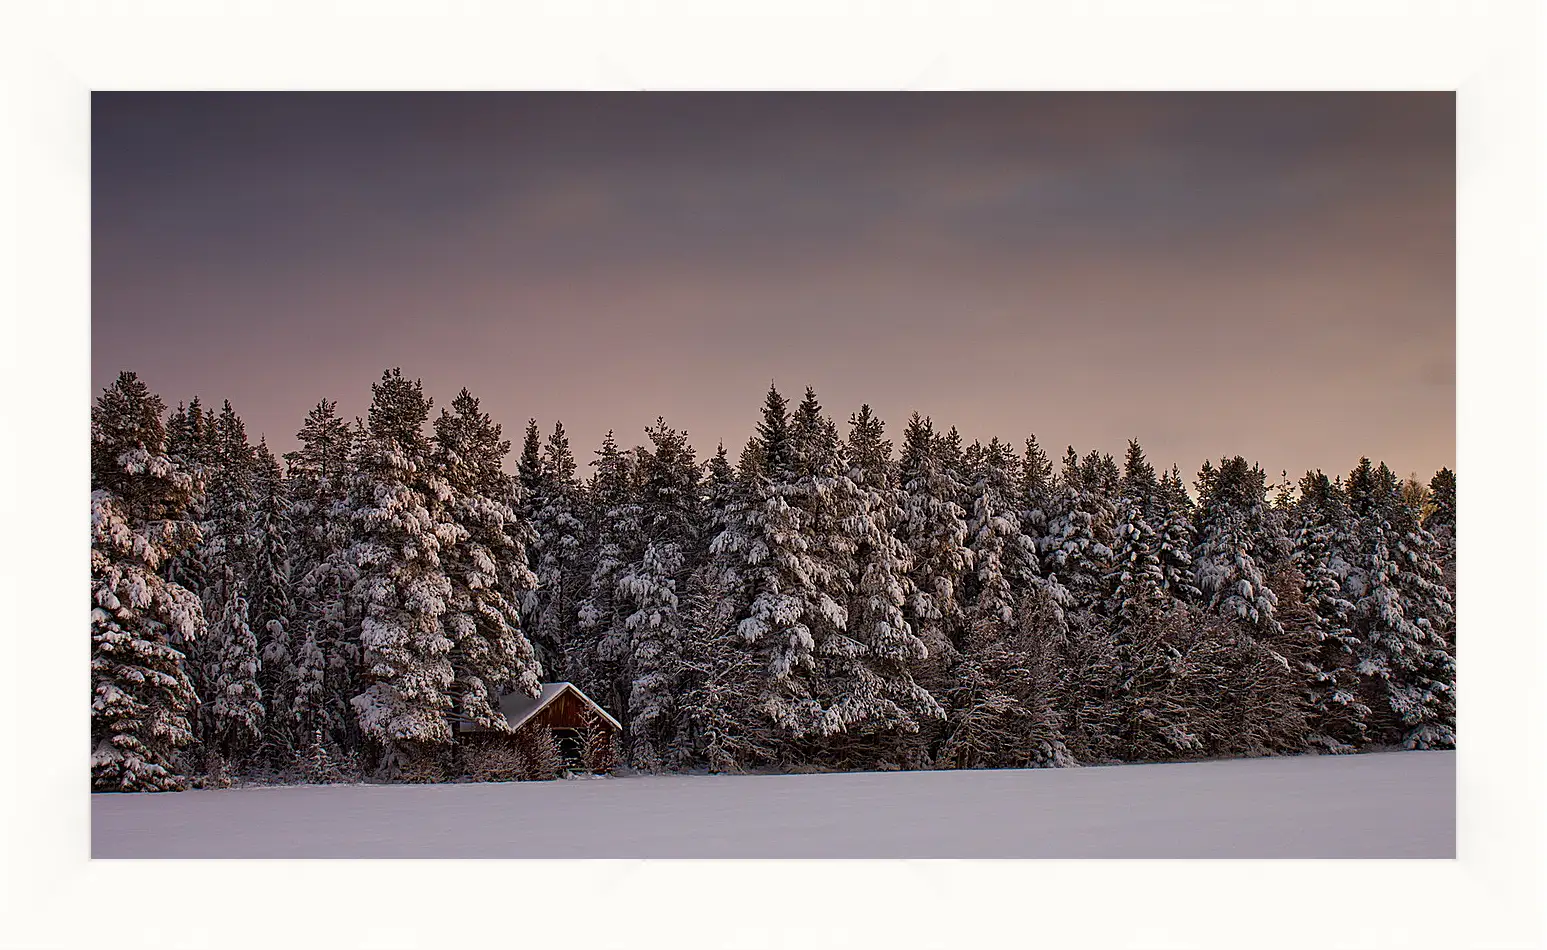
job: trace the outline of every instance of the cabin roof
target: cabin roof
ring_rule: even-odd
[[[592,708],[615,728],[621,729],[621,724],[575,685],[569,682],[543,683],[539,696],[534,698],[517,693],[501,697],[499,706],[513,730],[518,728],[567,691],[571,691]]]

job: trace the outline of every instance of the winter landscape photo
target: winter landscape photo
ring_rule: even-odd
[[[1451,93],[96,93],[91,104],[91,853],[94,858],[1453,858],[1456,853],[1456,111]]]

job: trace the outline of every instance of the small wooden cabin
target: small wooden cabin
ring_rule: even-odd
[[[533,698],[518,693],[501,697],[500,709],[511,726],[511,739],[518,742],[524,730],[546,728],[553,734],[564,768],[579,772],[587,768],[587,753],[599,743],[606,743],[609,751],[616,750],[621,726],[617,720],[571,682],[543,683],[539,696]],[[490,731],[458,719],[452,723],[456,736],[487,735]],[[612,761],[612,754],[595,757],[593,751],[593,761]]]

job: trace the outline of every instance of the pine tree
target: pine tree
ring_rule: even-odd
[[[1454,661],[1445,634],[1455,615],[1433,553],[1434,542],[1418,523],[1418,513],[1402,499],[1395,477],[1383,463],[1374,469],[1367,458],[1348,477],[1350,506],[1359,520],[1360,568],[1349,577],[1348,592],[1355,605],[1355,628],[1361,643],[1361,667],[1376,724],[1376,741],[1398,742],[1410,748],[1446,748],[1454,746]]]
[[[206,616],[212,618],[208,637],[190,651],[195,689],[206,699],[197,716],[198,733],[207,750],[227,760],[247,754],[260,738],[264,714],[258,681],[259,645],[250,625],[247,606],[251,579],[255,569],[255,543],[257,455],[246,434],[245,425],[227,400],[208,431],[209,445],[203,531],[204,586],[201,592]]]
[[[692,576],[680,605],[688,626],[695,634],[683,643],[681,692],[676,703],[676,740],[671,764],[677,768],[702,767],[717,773],[738,772],[773,758],[775,744],[768,717],[762,709],[766,678],[763,666],[737,629],[741,606],[738,575],[725,569],[733,562],[723,557],[706,562]]]
[[[1268,587],[1261,559],[1273,557],[1264,540],[1265,477],[1262,470],[1239,456],[1223,460],[1217,473],[1206,466],[1199,479],[1200,505],[1198,516],[1198,540],[1194,555],[1195,580],[1208,608],[1227,618],[1241,620],[1259,630],[1273,630],[1276,598]]]
[[[1186,603],[1194,603],[1203,596],[1194,582],[1192,553],[1196,543],[1192,515],[1193,505],[1175,465],[1161,481],[1156,497],[1156,521],[1152,523],[1158,534],[1156,553],[1162,576],[1162,589],[1168,596]]]
[[[125,372],[103,392],[93,408],[91,460],[92,564],[92,787],[98,790],[141,791],[179,790],[187,785],[177,762],[178,751],[193,742],[189,718],[197,701],[179,646],[195,642],[206,632],[198,596],[158,574],[169,560],[200,541],[197,526],[186,517],[194,483],[165,452],[164,405],[133,373]]]
[[[204,411],[199,397],[193,397],[185,409],[181,403],[168,419],[166,427],[166,452],[177,467],[191,478],[192,486],[191,495],[186,510],[186,518],[202,527],[207,521],[206,493],[214,454],[213,437],[214,413]],[[162,571],[166,579],[200,596],[210,579],[205,557],[206,546],[201,532],[201,541],[181,551],[169,560]]]
[[[296,685],[290,711],[298,736],[313,736],[318,728],[323,729],[323,742],[338,751],[355,747],[359,729],[349,700],[360,691],[359,612],[350,595],[359,573],[349,555],[351,512],[348,493],[358,435],[336,412],[336,402],[322,399],[309,413],[297,435],[301,447],[285,455],[287,465],[286,492],[290,507],[292,574],[296,581],[293,596]]]
[[[1093,611],[1101,601],[1112,557],[1112,550],[1102,535],[1108,530],[1103,526],[1099,492],[1087,484],[1087,475],[1098,474],[1089,467],[1082,469],[1078,455],[1071,445],[1067,451],[1048,522],[1047,534],[1038,541],[1044,573],[1056,579],[1080,607]]]
[[[424,427],[432,402],[423,395],[422,385],[393,368],[374,385],[368,427],[351,483],[349,520],[354,540],[348,555],[358,574],[351,595],[360,613],[364,690],[352,700],[362,734],[379,748],[381,772],[389,778],[412,773],[451,738],[447,716],[453,704],[447,693],[452,686],[451,641],[444,634],[443,619],[453,592],[442,562],[443,552],[461,536],[443,515],[451,496],[450,486],[433,471]]]
[[[981,614],[973,620],[945,697],[951,708],[950,721],[935,758],[936,767],[980,768],[1064,767],[1078,764],[1065,743],[1056,703],[1059,658],[1065,652],[1068,630],[1062,607],[1049,586],[1039,583],[1018,596],[1010,620]]]
[[[450,490],[443,514],[454,528],[451,544],[442,546],[441,564],[451,588],[441,623],[451,643],[452,705],[457,716],[483,729],[505,731],[509,724],[499,709],[500,695],[514,692],[535,698],[541,691],[541,671],[531,645],[524,633],[518,604],[537,583],[526,558],[532,528],[518,512],[520,483],[509,478],[500,468],[511,444],[501,438],[501,427],[480,409],[478,400],[464,388],[435,421],[432,466]]]
[[[1041,578],[1035,539],[1023,531],[1017,486],[1019,481],[1018,460],[1008,447],[993,439],[985,449],[977,480],[971,490],[972,510],[968,526],[968,545],[972,569],[965,582],[966,615],[970,624],[985,621],[1006,624],[1011,622],[1019,599]]]
[[[1454,603],[1456,594],[1456,494],[1455,473],[1447,468],[1443,468],[1430,480],[1428,505],[1423,517],[1422,526],[1433,536],[1438,547],[1436,554],[1439,561],[1444,582]]]
[[[1033,435],[1027,438],[1021,469],[1022,479],[1022,497],[1024,508],[1022,519],[1023,530],[1035,540],[1046,535],[1053,508],[1056,489],[1053,465]]]
[[[626,666],[631,684],[627,707],[629,761],[638,768],[656,772],[664,767],[674,740],[675,702],[681,689],[683,641],[689,636],[679,602],[689,575],[696,566],[703,519],[700,497],[699,470],[686,433],[669,428],[660,417],[654,426],[646,430],[654,448],[640,456],[639,522],[645,547],[639,559],[625,570],[618,583],[619,599],[632,609],[624,623],[630,639]]]
[[[1161,538],[1147,520],[1139,497],[1124,498],[1112,561],[1112,569],[1107,578],[1109,597],[1107,614],[1120,621],[1132,620],[1146,602],[1162,600],[1168,596],[1165,587],[1166,578],[1160,559]]]
[[[255,748],[263,735],[265,712],[261,690],[258,684],[259,650],[257,639],[251,628],[248,604],[239,587],[232,587],[218,617],[209,629],[209,641],[213,646],[208,675],[210,684],[201,716],[206,731],[208,748],[226,761],[239,760]]]
[[[1360,643],[1353,630],[1354,605],[1344,593],[1355,558],[1355,526],[1340,479],[1334,483],[1319,471],[1307,474],[1299,481],[1298,522],[1292,559],[1303,580],[1303,601],[1315,616],[1316,651],[1308,658],[1310,743],[1338,752],[1353,751],[1364,742],[1371,709],[1361,700],[1358,672]]]
[[[530,419],[524,434],[522,449],[518,462],[518,477],[525,497],[529,499],[537,495],[545,480],[545,471],[541,455],[541,446],[539,430],[535,419]]]
[[[909,602],[907,618],[942,671],[949,664],[963,630],[961,595],[964,578],[971,565],[971,552],[966,545],[968,528],[965,513],[955,499],[964,494],[942,459],[950,444],[934,435],[931,423],[914,412],[905,431],[901,465],[903,519],[895,531],[908,550],[914,566],[910,576],[915,588]]]
[[[908,575],[911,564],[910,554],[895,532],[904,515],[891,461],[891,443],[884,439],[884,425],[865,404],[851,419],[846,451],[833,457],[834,466],[846,464],[846,471],[828,470],[824,484],[834,534],[842,539],[828,545],[835,573],[848,575],[832,588],[835,596],[846,595],[843,629],[830,631],[821,651],[826,734],[846,737],[851,741],[831,740],[826,744],[840,756],[846,744],[865,766],[883,751],[867,738],[915,736],[924,723],[942,719],[945,712],[936,699],[913,675],[929,652],[906,617],[906,604],[914,588]]]
[[[1118,488],[1120,496],[1138,503],[1146,520],[1155,519],[1157,512],[1157,497],[1160,491],[1160,485],[1153,467],[1148,461],[1137,439],[1130,439],[1120,482]]]
[[[799,434],[799,444],[785,400],[772,386],[766,398],[755,449],[749,456],[756,461],[740,478],[737,495],[726,516],[727,526],[710,546],[716,573],[735,596],[738,635],[755,656],[760,675],[758,707],[789,755],[791,742],[822,734],[827,726],[817,659],[823,635],[846,624],[846,608],[831,595],[832,569],[812,524],[813,512],[803,507],[809,500],[807,487],[798,484],[813,463],[814,429]]]
[[[581,487],[576,477],[576,465],[563,425],[558,421],[542,449],[541,474],[528,506],[532,512],[535,556],[533,566],[538,585],[528,593],[523,603],[527,632],[542,668],[551,679],[585,681],[579,645],[572,640],[580,600],[589,587],[589,573],[584,560],[588,535],[582,516],[584,505]]]
[[[589,560],[592,566],[587,593],[578,610],[578,623],[582,640],[579,651],[586,691],[605,707],[625,717],[630,686],[627,680],[626,663],[631,637],[625,622],[633,610],[618,598],[619,582],[629,565],[641,555],[640,518],[633,453],[620,451],[610,431],[592,464],[595,470],[588,489],[588,535],[595,540]]]
[[[250,579],[249,620],[258,637],[260,659],[258,685],[265,707],[265,741],[270,757],[279,762],[287,762],[303,748],[311,732],[297,732],[295,720],[296,690],[299,677],[296,661],[296,644],[291,641],[294,613],[292,601],[293,577],[291,572],[289,505],[280,465],[262,438],[256,450],[254,485],[253,564]]]

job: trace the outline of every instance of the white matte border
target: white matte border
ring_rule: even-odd
[[[0,935],[17,946],[210,947],[423,947],[555,943],[585,947],[1110,946],[1155,947],[1532,947],[1542,945],[1542,677],[1540,409],[1542,244],[1540,11],[1534,3],[1158,0],[939,5],[916,2],[621,3],[337,2],[33,2],[5,8],[0,167],[0,375],[5,381],[0,478],[0,628],[6,639],[0,719],[4,724],[6,889],[0,893]],[[89,278],[89,91],[93,89],[378,89],[642,88],[1073,89],[1418,89],[1458,91],[1458,468],[1461,497],[1461,721],[1458,861],[1144,862],[89,862],[86,779],[87,681],[85,620]]]

